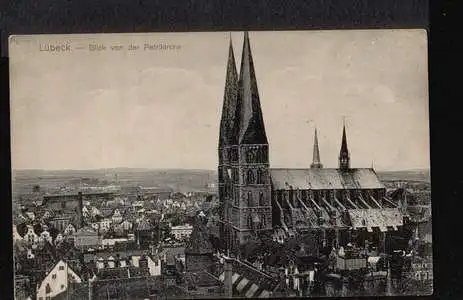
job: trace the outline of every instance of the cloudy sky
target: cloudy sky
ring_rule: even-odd
[[[83,169],[123,167],[215,169],[217,164],[217,145],[229,41],[229,32],[212,33],[138,34],[31,36],[18,36],[10,39],[12,151],[12,165],[14,169]],[[270,148],[271,167],[305,168],[311,163],[314,127],[318,128],[321,159],[326,167],[336,167],[341,139],[343,117],[346,117],[348,142],[352,167],[370,167],[373,161],[377,170],[395,170],[429,168],[429,143],[427,49],[426,33],[421,30],[368,30],[351,31],[249,32],[262,107]],[[52,53],[39,50],[41,44],[69,42],[73,50],[69,53]],[[232,32],[232,38],[239,69],[243,36],[242,32]],[[175,50],[143,50],[143,43],[177,45]],[[75,50],[79,45],[88,47],[88,43],[101,43],[108,47],[106,51]],[[110,51],[110,45],[124,45],[123,51]],[[142,46],[138,51],[127,51],[130,43]]]

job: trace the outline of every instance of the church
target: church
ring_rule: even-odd
[[[237,70],[232,43],[230,39],[218,148],[218,176],[220,207],[220,237],[226,249],[235,251],[251,237],[266,233],[272,235],[275,240],[284,239],[313,231],[319,232],[324,244],[335,247],[339,247],[353,240],[361,244],[368,240],[384,245],[384,241],[388,232],[398,231],[403,224],[403,217],[396,202],[386,196],[386,190],[373,168],[351,168],[345,125],[342,130],[338,168],[324,168],[321,162],[316,129],[314,134],[313,161],[307,168],[296,169],[290,168],[270,168],[269,146],[265,128],[252,54],[249,33],[245,31],[239,74]]]

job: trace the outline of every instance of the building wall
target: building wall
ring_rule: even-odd
[[[197,254],[193,254],[187,253],[185,263],[186,261],[186,271],[189,272],[194,272],[203,271],[209,268],[213,263],[213,259],[212,254],[203,254],[201,255]]]
[[[161,274],[161,260],[158,258],[154,258],[154,261],[149,255],[147,258],[149,272],[151,276],[160,276]]]

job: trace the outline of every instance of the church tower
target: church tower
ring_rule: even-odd
[[[317,131],[316,127],[315,130],[314,138],[313,155],[313,161],[310,167],[311,168],[323,168],[323,165],[321,164],[320,157],[318,142]]]
[[[237,107],[238,77],[231,37],[230,38],[226,75],[224,95],[219,137],[218,153],[219,159],[218,171],[220,212],[220,234],[223,248],[229,249],[231,225],[230,224],[233,194],[232,175],[237,172],[232,168],[232,162],[236,164],[238,157],[238,142],[237,138],[238,124],[236,121],[238,112]]]
[[[238,117],[239,127],[237,131],[238,145],[238,163],[232,167],[235,174],[233,178],[234,192],[233,196],[232,223],[233,229],[232,239],[234,247],[246,242],[250,236],[261,234],[263,231],[272,229],[271,192],[269,165],[269,150],[259,96],[249,37],[249,33],[245,31],[243,46],[240,73],[238,84]]]
[[[348,170],[350,167],[350,157],[347,145],[346,131],[345,124],[343,126],[343,130],[341,148],[339,158],[339,169],[344,170]]]

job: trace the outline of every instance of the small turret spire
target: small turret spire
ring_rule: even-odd
[[[346,128],[345,124],[345,120],[344,118],[343,125],[343,130],[341,148],[339,158],[339,168],[344,170],[350,168],[350,157],[347,145]]]
[[[321,164],[320,157],[318,142],[317,132],[317,128],[315,128],[314,140],[313,151],[313,161],[310,167],[311,168],[323,168],[323,165]]]

